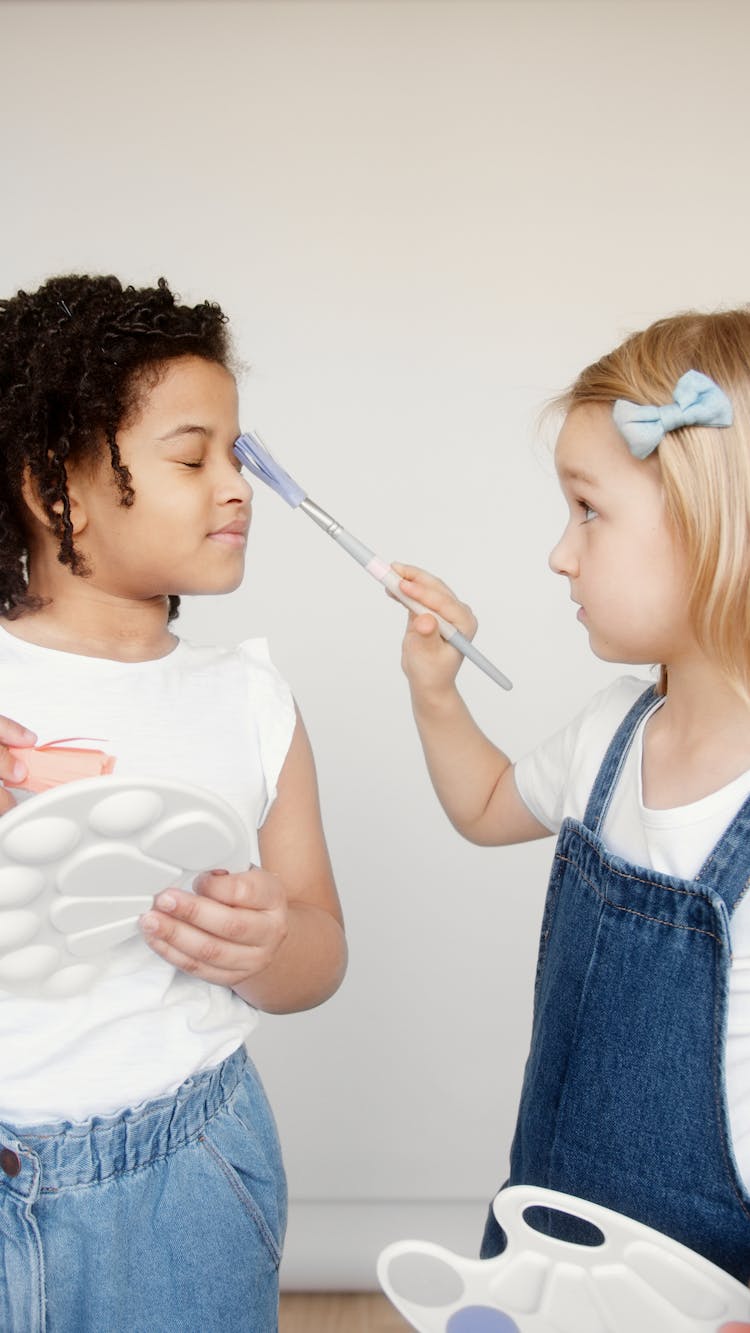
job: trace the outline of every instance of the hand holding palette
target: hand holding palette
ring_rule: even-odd
[[[238,814],[224,800],[200,788],[172,781],[104,776],[70,781],[27,799],[0,818],[0,990],[42,998],[57,998],[83,992],[108,968],[130,967],[149,950],[138,929],[138,919],[152,905],[153,895],[170,886],[189,889],[196,874],[217,864],[235,872],[249,867],[250,853],[247,831]]]
[[[380,1255],[377,1275],[389,1299],[415,1329],[427,1333],[750,1333],[750,1291],[721,1269],[675,1241],[620,1214],[554,1191],[517,1185],[500,1192],[492,1206],[507,1239],[507,1250],[492,1260],[468,1260],[429,1242],[405,1241],[389,1245]],[[558,1239],[537,1230],[528,1220],[539,1210],[561,1214],[578,1229],[576,1241]]]

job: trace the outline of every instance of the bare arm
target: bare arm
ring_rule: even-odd
[[[458,831],[470,841],[485,845],[503,845],[548,836],[550,831],[533,816],[518,795],[511,761],[478,727],[456,687],[456,675],[463,658],[440,637],[433,616],[410,614],[403,646],[402,664],[410,685],[412,706],[431,780],[445,812]],[[393,565],[402,578],[403,591],[452,622],[470,639],[476,631],[477,621],[468,607],[460,603],[443,583],[413,566]]]
[[[269,967],[234,989],[252,1004],[274,1013],[310,1008],[324,1001],[339,988],[345,972],[347,956],[342,913],[323,831],[313,755],[302,719],[298,717],[295,735],[278,784],[278,796],[258,837],[264,869],[278,876],[287,894],[288,934]]]
[[[263,865],[242,873],[206,872],[194,881],[194,894],[172,889],[158,895],[153,908],[140,923],[153,951],[186,972],[231,988],[247,1002],[269,1012],[292,1012],[313,1007],[327,999],[339,987],[346,968],[346,946],[342,915],[322,827],[313,755],[302,720],[299,715],[292,742],[279,779],[277,796],[258,838]]]

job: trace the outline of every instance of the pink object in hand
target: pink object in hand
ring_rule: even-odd
[[[78,738],[66,738],[66,740],[56,740],[37,747],[8,747],[11,754],[27,768],[27,776],[23,781],[10,783],[14,788],[39,793],[64,783],[84,778],[112,774],[117,758],[100,750],[69,747],[65,741]]]

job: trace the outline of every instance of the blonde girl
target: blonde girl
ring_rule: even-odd
[[[750,1277],[750,849],[750,309],[708,314],[691,313],[659,321],[583,371],[560,403],[566,416],[556,445],[556,467],[570,516],[550,559],[552,570],[563,576],[593,652],[604,660],[659,668],[656,684],[628,674],[603,690],[573,722],[515,764],[479,730],[455,687],[459,656],[440,638],[431,615],[411,616],[402,653],[417,722],[435,791],[458,831],[474,842],[495,846],[558,834],[541,933],[533,1028],[507,1181],[555,1188],[619,1210],[676,1238],[747,1283]],[[413,567],[400,566],[404,590],[472,635],[476,619],[439,580]],[[499,1253],[505,1240],[490,1215],[482,1254]]]

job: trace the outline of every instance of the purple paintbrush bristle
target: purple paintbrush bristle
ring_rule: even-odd
[[[306,493],[276,461],[261,442],[258,436],[252,432],[246,432],[239,436],[233,447],[235,455],[252,474],[266,484],[278,494],[292,507],[298,507],[306,497]]]

